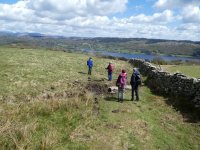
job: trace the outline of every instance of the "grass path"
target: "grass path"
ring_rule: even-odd
[[[144,87],[140,88],[141,97],[141,101],[135,102],[130,101],[130,91],[127,91],[126,96],[127,97],[125,102],[121,104],[116,101],[116,97],[109,97],[105,99],[100,102],[100,116],[91,125],[83,126],[81,124],[81,134],[92,135],[89,143],[92,149],[150,149],[176,149],[178,150],[199,149],[200,143],[199,144],[200,137],[199,135],[200,131],[199,124],[192,124],[184,122],[184,120],[181,114],[165,103],[165,99],[162,97],[156,96],[151,93],[148,88]],[[78,132],[80,133],[80,129]]]
[[[127,62],[116,60],[112,60],[115,65],[114,81],[110,83],[106,80],[107,76],[105,68],[111,60],[93,57],[95,66],[91,77],[93,81],[88,81],[87,68],[85,64],[89,56],[76,53],[67,53],[54,51],[22,49],[12,49],[0,48],[0,109],[0,149],[83,149],[103,149],[107,150],[136,149],[143,149],[152,150],[156,149],[165,150],[171,149],[176,150],[186,150],[191,149],[198,150],[200,147],[200,123],[195,123],[187,122],[180,112],[171,106],[167,104],[167,99],[161,96],[154,95],[145,85],[140,88],[140,97],[141,101],[137,102],[130,101],[130,91],[126,91],[126,99],[123,104],[116,102],[116,95],[97,95],[90,91],[83,89],[88,83],[96,85],[97,90],[101,86],[114,84],[118,74],[122,68],[126,68],[129,79],[132,71],[131,66]],[[48,93],[49,97],[43,96]]]

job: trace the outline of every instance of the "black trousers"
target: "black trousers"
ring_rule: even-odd
[[[90,67],[88,67],[88,73],[90,76],[92,72],[92,68]]]
[[[132,87],[132,100],[134,100],[134,92],[136,96],[136,100],[139,100],[139,91],[137,83],[136,85],[131,85]]]

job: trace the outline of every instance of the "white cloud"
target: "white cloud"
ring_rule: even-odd
[[[171,28],[165,25],[153,24],[134,23],[123,19],[116,18],[110,19],[106,17],[100,17],[86,18],[78,17],[61,23],[55,24],[44,24],[38,23],[32,24],[24,22],[7,22],[7,23],[0,21],[1,27],[2,29],[6,29],[11,31],[13,30],[19,32],[25,31],[28,32],[36,32],[53,35],[53,34],[58,35],[72,36],[89,37],[100,37],[98,36],[107,37],[128,37],[151,38],[172,39],[183,40],[181,39],[190,40],[199,40],[198,32],[200,34],[199,28],[196,26],[191,27],[191,24],[183,26],[179,28]]]
[[[111,14],[125,11],[128,0],[29,0],[28,4],[27,2],[27,7],[32,10],[36,11],[36,14],[42,17],[46,17],[60,19],[68,19],[77,16],[83,16],[81,17],[98,15],[99,16]]]
[[[196,6],[200,5],[200,0],[158,0],[154,5],[154,7],[162,9],[167,9],[180,8],[184,7],[188,5],[192,5]]]
[[[173,12],[169,10],[166,10],[161,13],[155,13],[151,16],[147,16],[143,14],[142,14],[135,16],[130,17],[129,21],[134,22],[144,23],[159,24],[168,23],[174,19]]]
[[[176,28],[174,29],[178,38],[180,38],[188,40],[194,40],[199,41],[200,39],[200,35],[199,37],[200,33],[200,25],[198,24],[189,23],[186,23],[182,24]]]
[[[183,9],[182,14],[182,18],[184,22],[185,22],[200,23],[200,7],[191,5],[189,5]]]
[[[188,25],[192,25],[191,24],[199,27],[200,19],[200,0],[158,0],[154,5],[155,8],[164,9],[169,9],[175,11],[176,11],[176,19],[183,22],[182,23],[182,24],[191,23]],[[198,34],[200,34],[199,32]]]
[[[111,18],[111,15],[125,11],[128,0],[28,0],[24,1],[19,1],[15,4],[10,5],[6,4],[0,4],[0,30],[20,32],[37,32],[45,34],[71,36],[92,37],[96,36],[113,37],[130,37],[176,39],[200,40],[199,33],[200,35],[199,24],[199,8],[198,6],[182,4],[184,0],[177,0],[176,2],[183,6],[184,6],[181,10],[180,14],[174,14],[174,10],[170,10],[174,4],[172,0],[159,0],[157,3],[157,7],[168,8],[160,12],[155,12],[151,15],[142,14],[121,18],[115,17]],[[184,25],[179,24],[175,27],[170,26],[170,24],[176,23],[176,19],[184,21]]]
[[[27,20],[32,16],[34,16],[33,11],[26,8],[26,2],[21,2],[21,1],[13,5],[4,4],[0,4],[0,19],[11,20]]]
[[[82,17],[95,16],[102,16],[116,13],[125,11],[128,0],[29,0],[25,1],[20,1],[15,4],[11,5],[4,4],[0,4],[0,17],[6,19],[10,20],[11,19],[16,20],[14,19],[21,20],[29,20],[39,18],[46,18],[56,20],[64,20],[73,18],[78,16]]]

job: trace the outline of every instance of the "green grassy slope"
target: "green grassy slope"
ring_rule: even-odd
[[[131,67],[127,62],[116,60],[111,60],[115,65],[114,82],[107,82],[107,74],[105,68],[110,60],[106,59],[93,57],[94,63],[93,75],[91,77],[91,81],[88,81],[86,62],[89,56],[81,54],[42,50],[0,48],[0,140],[0,148],[3,149],[153,149],[177,149],[184,150],[200,148],[200,128],[199,123],[190,123],[182,116],[181,112],[177,111],[166,103],[166,99],[152,94],[150,90],[144,86],[140,88],[141,97],[141,101],[135,103],[130,101],[130,91],[126,91],[126,98],[124,103],[120,103],[116,102],[116,95],[106,95],[104,88],[114,84],[118,74],[122,68],[126,68],[129,78],[131,73]]]

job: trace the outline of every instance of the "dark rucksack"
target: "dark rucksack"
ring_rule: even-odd
[[[135,80],[138,85],[142,85],[140,84],[142,83],[140,74],[135,74]]]

